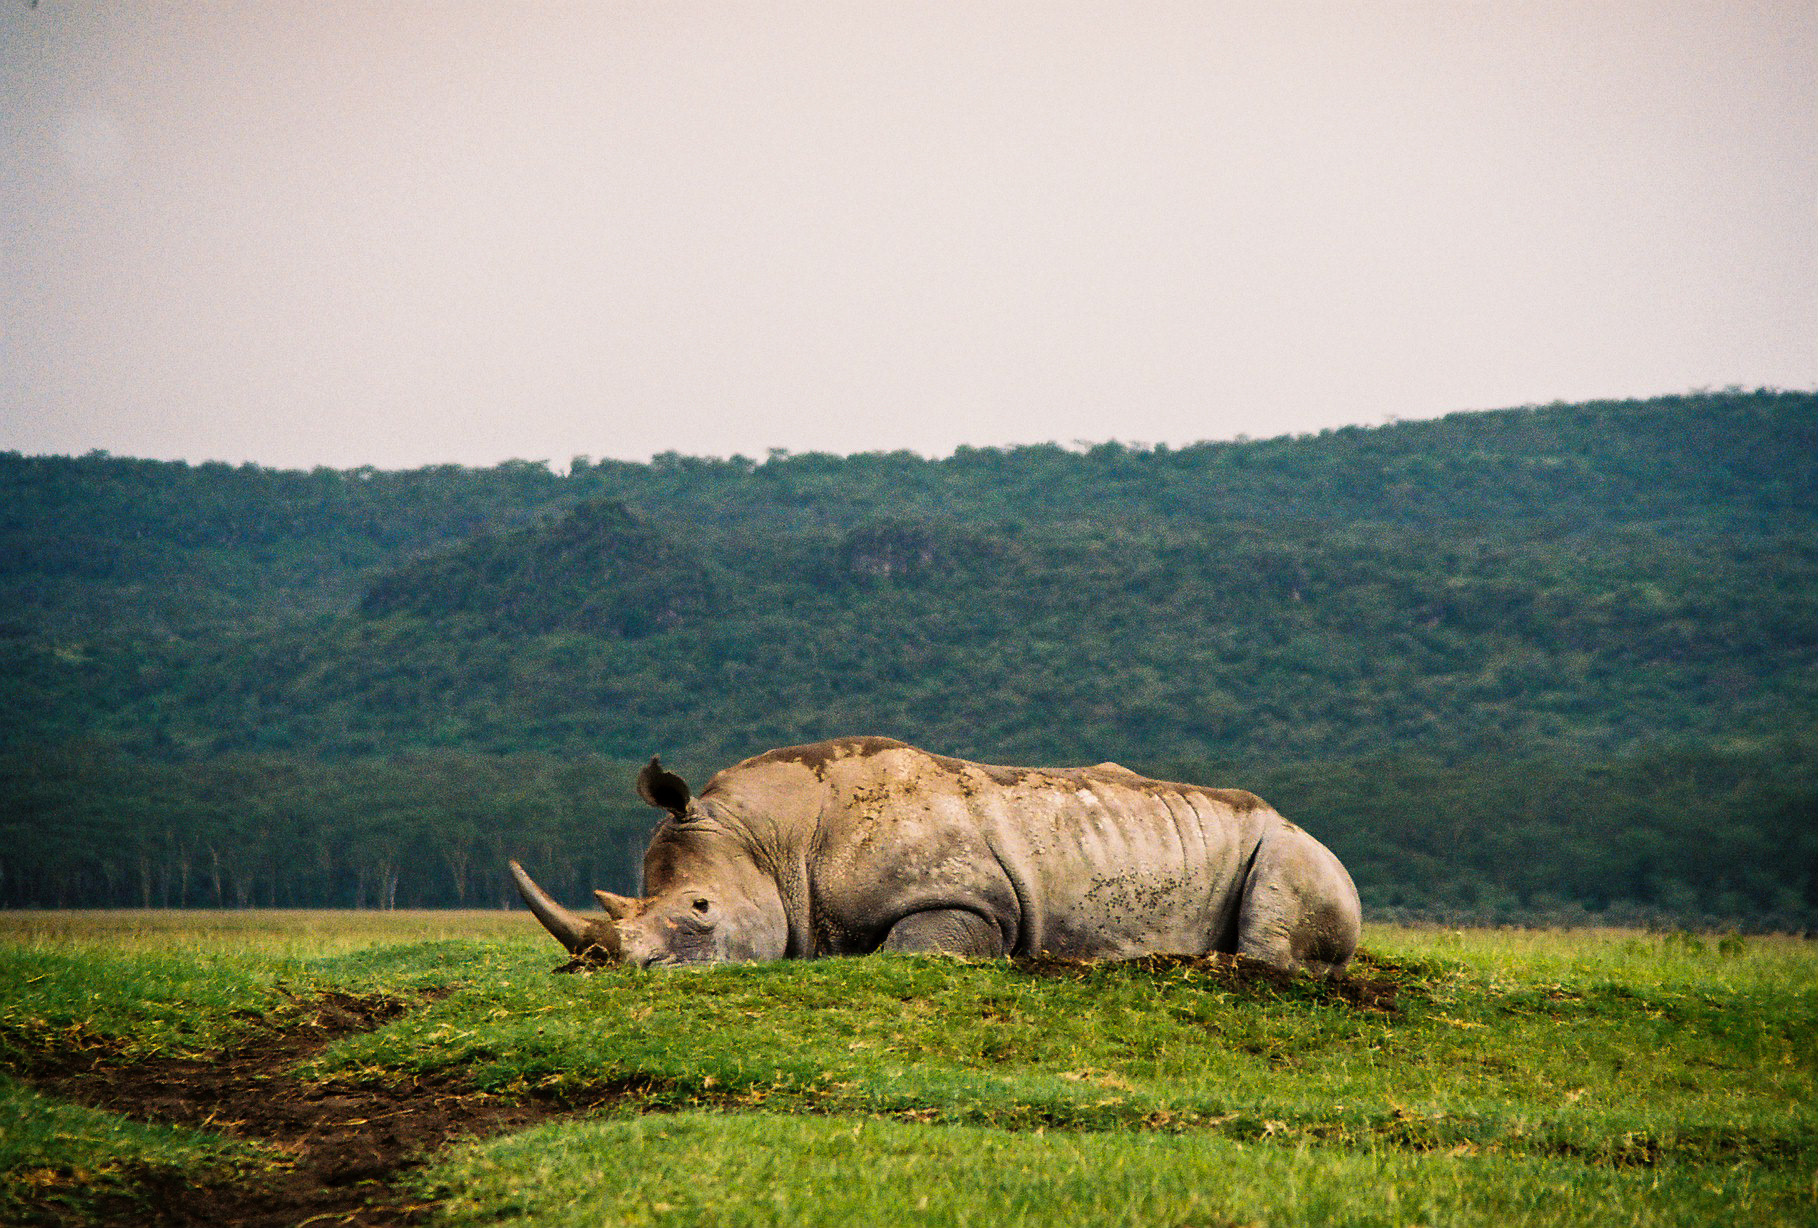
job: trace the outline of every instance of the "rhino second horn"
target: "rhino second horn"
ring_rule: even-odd
[[[571,912],[555,901],[535,883],[517,861],[511,860],[509,867],[520,895],[528,907],[548,931],[571,953],[578,954],[591,945],[599,945],[615,956],[620,954],[617,931],[609,922],[604,924],[583,918]]]
[[[640,904],[639,900],[622,896],[595,888],[593,893],[604,911],[614,920],[623,920],[633,914]]]

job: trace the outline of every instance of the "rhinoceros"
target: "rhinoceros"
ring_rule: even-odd
[[[606,915],[579,916],[556,902],[513,860],[510,868],[523,899],[545,927],[570,951],[643,966],[861,954],[880,950],[990,956],[1046,954],[1080,959],[1228,952],[1325,975],[1344,967],[1356,948],[1360,925],[1359,897],[1347,871],[1328,849],[1249,792],[1157,781],[1110,762],[1082,768],[997,767],[933,754],[891,739],[864,736],[778,749],[745,760],[715,775],[699,796],[654,757],[636,780],[642,799],[665,812],[644,859],[643,899],[595,891]]]

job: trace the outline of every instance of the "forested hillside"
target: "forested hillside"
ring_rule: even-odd
[[[629,793],[631,765],[655,751],[696,778],[770,746],[863,731],[1000,763],[1119,760],[1163,775],[1255,788],[1329,842],[1353,868],[1369,907],[1507,918],[1573,915],[1813,925],[1818,908],[1818,396],[1757,392],[1456,415],[1439,421],[1188,448],[966,449],[937,462],[905,454],[599,462],[308,474],[111,459],[0,456],[0,648],[6,658],[0,901],[439,902],[495,898],[502,857],[533,850],[555,886],[624,888],[648,818]]]

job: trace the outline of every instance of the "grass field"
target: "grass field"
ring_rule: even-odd
[[[254,1025],[280,1029],[319,993],[395,997],[410,1009],[295,1061],[281,1079],[302,1089],[453,1089],[497,1104],[532,1101],[561,1110],[534,1127],[442,1147],[425,1166],[375,1178],[454,1224],[1320,1224],[1814,1224],[1818,1209],[1818,944],[1790,938],[1369,928],[1357,974],[1393,987],[1396,1010],[1369,1009],[1304,978],[1284,985],[1165,962],[1038,971],[992,961],[900,957],[549,976],[561,954],[522,913],[263,913],[0,913],[0,1064],[23,1075],[79,1054],[118,1067],[215,1054]],[[173,1175],[230,1189],[296,1162],[260,1142],[137,1122],[36,1090],[30,1078],[0,1077],[0,1222],[128,1222],[119,1209]]]

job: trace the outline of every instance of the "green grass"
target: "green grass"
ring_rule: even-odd
[[[130,1205],[135,1191],[152,1180],[189,1180],[201,1176],[220,1181],[270,1162],[256,1148],[229,1143],[194,1131],[136,1123],[112,1113],[61,1102],[41,1095],[8,1076],[0,1076],[0,1223],[25,1222],[28,1206],[78,1215],[102,1198]]]
[[[220,1046],[253,1013],[274,1012],[329,987],[376,992],[444,984],[465,961],[486,958],[492,948],[474,940],[497,936],[498,946],[528,954],[541,944],[525,933],[525,915],[495,912],[169,911],[87,910],[0,912],[0,1060],[17,1064],[21,1053],[106,1047],[130,1057],[199,1055]]]
[[[1806,1224],[1812,1203],[1756,1170],[1596,1168],[1566,1161],[1465,1156],[1297,1143],[1248,1144],[1213,1134],[1014,1132],[964,1126],[919,1126],[860,1118],[692,1113],[549,1125],[505,1140],[459,1149],[434,1175],[453,1224],[520,1222],[580,1228],[621,1224],[812,1225],[889,1224],[1333,1225]]]
[[[1786,938],[1705,938],[1612,931],[1529,932],[1369,929],[1365,973],[1398,982],[1400,1014],[1355,1009],[1311,982],[1234,989],[1202,971],[1107,965],[1071,978],[1037,977],[999,962],[900,957],[549,976],[561,954],[521,915],[429,914],[432,937],[399,919],[304,914],[302,935],[284,929],[285,914],[158,921],[154,940],[130,918],[37,914],[33,932],[0,917],[0,1056],[77,1042],[137,1053],[204,1050],[238,1026],[238,1011],[267,1009],[322,988],[398,992],[444,984],[454,991],[375,1032],[342,1040],[299,1073],[385,1082],[412,1073],[449,1073],[487,1090],[562,1098],[588,1114],[508,1138],[456,1148],[421,1177],[458,1222],[639,1223],[1061,1222],[1094,1223],[1811,1223],[1818,1213],[1818,945]],[[94,1146],[77,1139],[57,1164],[81,1168]]]
[[[379,912],[310,909],[280,910],[167,910],[99,909],[54,911],[0,911],[0,943],[38,949],[103,950],[132,953],[178,950],[197,957],[267,955],[307,959],[389,944],[440,939],[523,936],[525,914],[490,910],[403,910]]]
[[[784,1108],[1015,1128],[1215,1129],[1232,1137],[1453,1147],[1626,1162],[1670,1151],[1707,1159],[1811,1152],[1814,1118],[1787,1108],[1813,1096],[1818,1004],[1807,951],[1803,989],[1768,943],[1747,956],[1711,958],[1709,982],[1680,969],[1622,979],[1521,976],[1506,960],[1485,969],[1420,956],[1401,970],[1402,1016],[1352,1009],[1307,983],[1284,993],[1261,986],[1235,993],[1186,968],[1161,975],[1110,965],[1077,980],[1039,979],[996,964],[925,958],[804,962],[702,970],[612,971],[581,978],[545,978],[502,957],[494,974],[390,1028],[341,1043],[319,1065],[322,1071],[460,1070],[489,1090],[536,1091],[583,1101],[611,1090],[653,1105]]]

